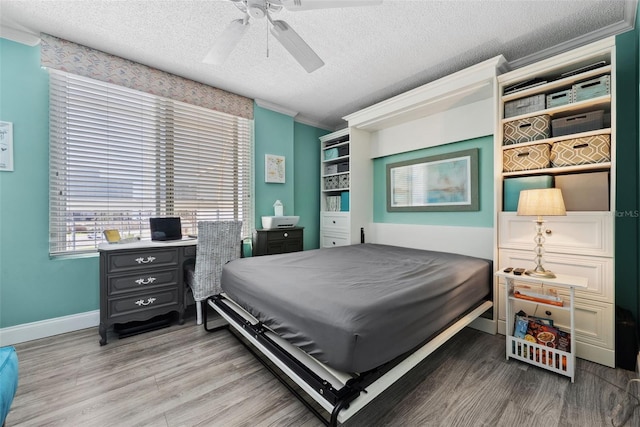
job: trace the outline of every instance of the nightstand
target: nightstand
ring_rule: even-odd
[[[303,227],[295,227],[284,229],[258,229],[253,232],[253,256],[270,255],[294,252],[303,250]]]
[[[504,279],[506,302],[506,359],[514,358],[557,373],[569,376],[574,383],[575,371],[575,351],[576,343],[574,309],[575,289],[587,289],[588,278],[574,276],[560,275],[553,279],[533,277],[525,274],[517,275],[499,270],[494,274],[498,277]],[[563,351],[554,347],[556,343],[549,341],[546,345],[514,337],[514,324],[515,320],[513,306],[516,301],[548,308],[561,313],[567,313],[569,318],[570,347],[568,351]],[[541,289],[554,289],[563,300],[562,306],[538,301],[529,301],[516,298],[514,290],[519,286],[529,285]]]

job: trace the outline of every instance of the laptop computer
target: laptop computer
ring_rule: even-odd
[[[180,217],[157,217],[157,218],[149,218],[151,235],[151,240],[156,241],[169,241],[182,239],[181,224]]]

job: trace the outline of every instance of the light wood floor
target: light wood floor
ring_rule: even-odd
[[[184,325],[171,327],[123,339],[110,335],[107,346],[99,347],[97,327],[16,345],[20,368],[19,387],[5,426],[304,426],[313,427],[323,425],[226,331],[207,333],[190,318]],[[569,379],[504,357],[504,337],[489,335],[467,328],[433,354],[413,371],[348,422],[348,426],[563,426],[592,427],[612,425],[612,411],[620,402],[637,407],[624,426],[640,427],[640,411],[637,398],[627,396],[624,392],[628,379],[635,378],[634,373],[579,360],[575,384],[571,384]],[[632,391],[637,395],[639,387],[632,387]]]

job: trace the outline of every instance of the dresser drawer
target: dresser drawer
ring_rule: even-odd
[[[268,242],[283,240],[302,240],[303,236],[303,229],[284,229],[282,230],[269,230],[266,234]]]
[[[174,268],[169,270],[162,270],[150,269],[146,271],[135,272],[137,274],[119,275],[111,275],[107,277],[108,284],[107,295],[112,296],[119,295],[133,292],[148,291],[161,287],[165,287],[169,285],[177,286],[178,282],[178,270]]]
[[[174,267],[178,265],[179,261],[179,252],[175,249],[169,249],[165,250],[147,250],[112,253],[107,253],[107,265],[106,263],[107,274],[130,271],[145,268]]]
[[[349,235],[337,233],[323,233],[321,237],[322,247],[325,248],[350,245],[350,242],[348,236]]]
[[[551,254],[544,257],[543,266],[555,273],[588,278],[587,289],[576,289],[575,293],[577,297],[604,302],[613,303],[614,298],[613,291],[613,258],[593,257],[588,257],[572,255]],[[499,268],[503,269],[507,267],[520,267],[530,269],[535,267],[533,250],[524,251],[500,249],[499,254]],[[560,294],[565,290],[559,290]]]
[[[116,322],[118,317],[158,309],[163,309],[163,311],[177,310],[179,305],[179,299],[177,286],[172,288],[165,288],[154,291],[143,292],[122,297],[109,298],[108,303],[108,316]],[[132,320],[130,317],[126,321]]]
[[[323,212],[321,220],[321,228],[324,230],[328,230],[348,233],[350,223],[349,218],[349,213]]]
[[[613,220],[610,212],[568,212],[566,216],[552,216],[544,217],[544,248],[546,253],[570,254],[612,257],[613,251]],[[530,250],[533,258],[535,228],[534,217],[526,216],[517,216],[515,212],[500,212],[499,217],[499,248]]]

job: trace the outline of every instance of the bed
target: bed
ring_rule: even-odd
[[[329,426],[345,421],[449,338],[491,307],[492,265],[490,260],[455,254],[376,244],[362,244],[341,247],[235,260],[224,266],[221,282],[223,292],[209,299],[207,303],[225,318],[229,324],[332,416],[328,420],[308,405]]]

